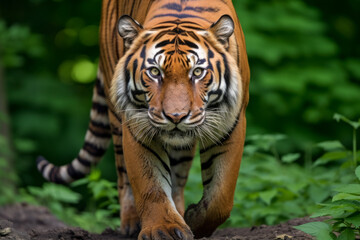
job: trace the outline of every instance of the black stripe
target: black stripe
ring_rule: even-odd
[[[73,167],[72,163],[70,163],[67,167],[67,171],[70,177],[76,180],[84,177],[86,175],[78,171]]]
[[[191,156],[187,156],[189,157],[183,157],[179,159],[176,159],[170,158],[170,166],[172,166],[172,167],[180,164],[185,162],[189,162],[193,160],[193,157]]]
[[[224,77],[226,84],[228,87],[230,84],[230,72],[227,59],[225,54],[221,53],[221,54],[223,58],[225,68]]]
[[[144,145],[143,146],[143,147],[152,153],[160,162],[164,168],[168,173],[171,177],[171,171],[169,167],[161,158],[155,151],[148,147]]]
[[[103,98],[107,97],[105,95],[104,89],[102,85],[101,81],[98,77],[95,82],[95,86],[97,94],[100,96],[105,97]]]
[[[136,58],[133,63],[133,68],[132,77],[133,83],[135,90],[137,90],[136,81],[135,83],[136,72],[138,65],[138,61]]]
[[[52,167],[50,171],[48,176],[49,180],[49,181],[54,182],[54,172],[56,167],[54,167],[56,166]]]
[[[174,10],[178,12],[181,12],[182,10],[182,6],[179,4],[173,3],[169,3],[164,5],[160,8],[171,10]]]
[[[205,87],[208,88],[213,82],[213,76],[211,73],[209,81],[210,82],[206,83]]]
[[[115,153],[119,155],[123,155],[123,149],[122,145],[114,145]]]
[[[211,178],[205,181],[203,181],[203,186],[205,186],[209,184],[210,184],[211,180],[212,182],[213,177],[211,177]]]
[[[79,156],[78,155],[77,159],[81,165],[85,166],[86,167],[90,167],[92,164],[90,161]]]
[[[50,181],[58,184],[64,184],[65,182],[61,177],[59,171],[60,173],[60,168],[58,167],[53,167],[50,172],[49,175],[49,177]]]
[[[157,34],[153,40],[154,42],[158,40],[165,35],[171,31],[167,30],[164,30],[166,31],[162,31]]]
[[[222,80],[222,76],[221,65],[220,61],[218,61],[216,62],[216,66],[218,73],[219,83],[218,90],[220,88]]]
[[[204,30],[203,28],[199,27],[192,26],[188,25],[181,25],[181,27],[195,30],[201,30],[199,31]]]
[[[92,105],[92,109],[96,111],[100,114],[103,115],[107,113],[108,109],[107,105],[105,105],[95,102],[93,102]]]
[[[157,44],[156,44],[155,48],[158,48],[166,46],[166,45],[174,43],[174,41],[166,40],[165,40],[161,42]]]
[[[194,25],[201,26],[201,25],[191,21],[181,21],[178,19],[174,21],[165,21],[160,24],[169,24],[167,23],[179,25],[179,24],[183,25],[181,24],[192,24]]]
[[[121,129],[117,127],[113,124],[111,124],[111,130],[113,135],[122,136],[122,129]]]
[[[168,13],[170,14],[159,14],[152,17],[152,19],[164,17],[175,17],[180,19],[189,18],[195,18],[204,20],[208,22],[211,22],[205,18],[199,16],[188,14],[172,14]]]
[[[36,163],[38,169],[41,174],[43,174],[45,168],[49,163],[44,157],[40,156],[38,156]],[[39,166],[43,163],[44,163],[40,169],[39,170]]]
[[[210,8],[198,7],[194,7],[188,6],[183,10],[188,11],[186,10],[190,11],[194,11],[199,13],[206,12],[218,12],[219,10],[218,8],[214,8],[208,7]]]
[[[91,128],[89,128],[89,130],[95,137],[100,138],[111,138],[112,134],[111,136],[111,133],[107,132],[98,132],[95,130]]]
[[[100,122],[96,122],[95,120],[90,120],[90,124],[97,128],[101,128],[105,130],[110,130],[110,126],[109,124],[105,124]]]
[[[157,30],[162,29],[175,27],[172,25],[162,25],[164,26],[160,26],[152,28],[150,29],[152,30]]]
[[[184,40],[184,45],[186,45],[190,47],[191,48],[198,49],[198,46],[190,41],[186,40]]]
[[[86,141],[84,144],[83,149],[89,153],[90,154],[96,157],[102,157],[106,150],[91,143]]]
[[[212,155],[206,162],[201,163],[201,167],[202,171],[205,170],[206,170],[212,166],[213,162],[215,159],[216,158],[221,155],[225,153],[226,151],[222,152],[220,152]]]
[[[120,173],[125,173],[126,175],[127,172],[125,168],[121,166],[117,168],[117,171]]]

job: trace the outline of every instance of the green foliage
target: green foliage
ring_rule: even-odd
[[[90,192],[92,197],[85,200],[87,207],[85,210],[80,212],[77,207],[81,201],[81,196],[79,193],[72,191],[69,187],[52,183],[46,183],[41,187],[29,187],[21,190],[18,201],[25,201],[32,204],[46,206],[61,220],[71,225],[82,227],[82,228],[92,232],[100,232],[109,227],[114,228],[118,227],[120,224],[118,214],[119,210],[119,205],[117,199],[117,194],[116,184],[102,179],[100,179],[101,175],[99,170],[94,169],[89,176],[85,178],[73,183],[72,186],[75,187],[86,185]]]
[[[313,166],[310,170],[298,164],[301,156],[299,153],[290,153],[282,155],[278,152],[277,147],[285,140],[285,136],[281,135],[257,135],[248,137],[236,190],[233,210],[231,214],[231,218],[226,222],[224,226],[248,226],[264,224],[272,225],[292,218],[305,216],[310,214],[317,208],[315,203],[322,202],[330,197],[330,185],[337,174],[335,169],[330,170],[319,166]]]
[[[86,185],[89,190],[92,194],[92,199],[96,204],[100,208],[106,207],[112,214],[117,214],[120,209],[118,202],[118,195],[117,184],[113,182],[110,182],[106,180],[101,178],[101,173],[99,169],[93,169],[90,175],[71,184],[74,187],[84,185]]]
[[[356,235],[360,234],[360,166],[356,167],[358,163],[356,144],[356,131],[360,125],[360,121],[356,122],[352,121],[345,117],[339,114],[335,114],[334,117],[339,123],[340,120],[345,122],[353,128],[354,132],[353,136],[354,146],[353,151],[346,151],[346,150],[341,143],[335,141],[319,144],[325,149],[329,151],[316,161],[321,163],[320,164],[328,163],[330,162],[325,160],[337,161],[341,163],[342,172],[352,181],[335,185],[336,187],[332,189],[335,192],[330,203],[320,204],[321,208],[312,215],[314,217],[325,216],[329,216],[332,218],[326,221],[329,223],[318,222],[310,223],[296,227],[296,228],[312,235],[320,239],[354,240]],[[344,150],[340,152],[336,151],[339,149]],[[334,233],[339,233],[338,238]],[[334,180],[338,183],[341,182],[339,181]],[[341,181],[344,181],[343,177]]]
[[[6,26],[5,22],[0,19],[0,51],[1,61],[4,66],[9,67],[19,67],[23,65],[25,60],[24,55],[31,57],[38,57],[42,55],[44,51],[43,47],[40,43],[40,37],[31,33],[29,28],[25,26],[19,25],[13,25],[9,27]]]
[[[319,240],[328,240],[337,239],[335,235],[332,233],[331,232],[331,227],[327,224],[323,222],[313,222],[305,224],[298,226],[295,227],[295,228],[311,235],[316,237]],[[350,238],[346,238],[344,239],[351,240],[351,238]]]
[[[333,112],[341,112],[348,116],[353,117],[360,115],[360,108],[353,107],[360,101],[360,93],[359,76],[360,60],[352,58],[339,60],[339,54],[342,50],[337,45],[334,40],[327,37],[328,29],[330,24],[324,21],[319,10],[308,5],[302,0],[259,1],[243,0],[241,1],[233,1],[244,30],[251,71],[250,94],[250,101],[247,113],[250,124],[248,131],[252,134],[259,132],[283,132],[291,136],[296,143],[303,146],[336,136],[341,136],[340,131],[333,128],[334,123],[328,122]],[[326,1],[322,5],[325,9]],[[330,132],[330,127],[334,130]]]

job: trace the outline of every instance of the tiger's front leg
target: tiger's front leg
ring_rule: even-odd
[[[123,141],[127,143],[124,147],[124,154],[128,177],[133,190],[136,208],[141,222],[141,231],[138,238],[143,240],[158,239],[193,239],[193,234],[178,211],[172,198],[172,190],[171,173],[169,160],[163,148],[154,144],[150,148],[137,140],[127,126],[123,126]]]
[[[246,123],[245,112],[240,115],[240,119],[230,135],[221,145],[215,145],[200,149],[201,158],[202,178],[204,189],[203,196],[198,204],[189,206],[185,214],[185,220],[193,232],[196,238],[207,237],[211,235],[216,229],[220,225],[229,217],[233,204],[234,195],[243,149],[244,144]]]

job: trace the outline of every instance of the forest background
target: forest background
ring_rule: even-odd
[[[232,217],[225,225],[240,226],[259,224],[273,224],[290,218],[308,215],[315,211],[318,203],[330,201],[333,194],[332,187],[338,184],[355,180],[338,169],[348,169],[349,150],[354,148],[352,128],[335,122],[332,116],[337,113],[358,121],[360,114],[360,0],[335,1],[321,0],[233,0],[245,34],[251,71],[250,102],[247,111],[247,142]],[[21,201],[47,205],[53,211],[72,224],[85,226],[87,217],[96,214],[97,219],[106,225],[117,224],[116,192],[115,187],[116,177],[112,146],[98,167],[88,179],[69,188],[46,184],[35,168],[35,158],[41,154],[57,165],[67,163],[75,157],[81,147],[88,124],[93,84],[95,80],[99,56],[98,31],[101,4],[101,0],[27,0],[7,1],[1,0],[0,6],[0,205]],[[195,159],[194,168],[186,191],[189,203],[198,201],[201,196],[201,184],[198,159]],[[110,224],[108,218],[115,218]],[[99,213],[101,207],[106,209]]]

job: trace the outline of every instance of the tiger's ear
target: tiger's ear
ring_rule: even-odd
[[[128,48],[130,47],[133,41],[137,36],[140,30],[144,29],[143,28],[138,22],[131,17],[127,15],[122,15],[124,16],[121,16],[118,22],[118,31],[121,37],[124,39],[125,47]]]
[[[225,47],[227,49],[229,45],[229,37],[233,34],[234,30],[234,22],[230,16],[228,15],[222,15],[217,21],[211,25],[210,29],[220,43],[222,43]]]

